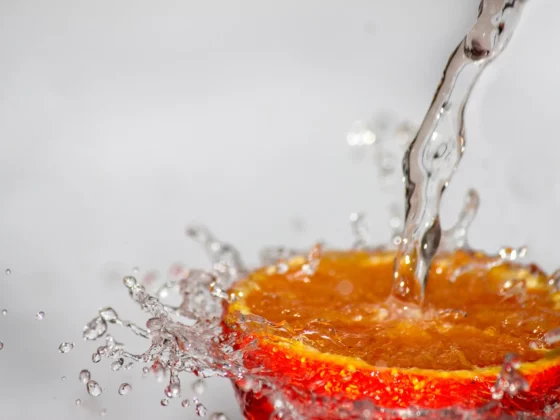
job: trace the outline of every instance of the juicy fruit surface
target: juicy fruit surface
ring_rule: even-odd
[[[393,269],[394,253],[389,251],[353,252],[330,252],[323,255],[314,273],[302,268],[307,262],[304,257],[290,260],[286,273],[277,266],[264,268],[253,273],[230,291],[238,298],[229,308],[228,323],[237,323],[241,315],[246,333],[271,335],[299,342],[322,353],[351,357],[378,367],[431,369],[441,371],[471,370],[501,365],[506,353],[516,353],[523,362],[535,362],[555,347],[546,343],[544,336],[546,332],[560,325],[560,294],[551,290],[546,275],[534,266],[525,267],[507,263],[480,253],[461,251],[439,257],[433,264],[422,308],[400,302],[390,297]],[[247,315],[257,316],[257,322],[247,322]]]

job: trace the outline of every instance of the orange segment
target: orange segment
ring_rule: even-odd
[[[544,334],[560,324],[560,294],[549,289],[546,275],[535,266],[526,267],[502,262],[481,253],[461,251],[436,258],[430,274],[423,307],[412,306],[390,297],[395,253],[388,251],[364,252],[326,252],[315,273],[310,274],[301,268],[307,261],[302,257],[291,260],[285,273],[273,266],[258,270],[231,288],[236,300],[228,306],[224,320],[228,331],[238,331],[240,348],[247,345],[246,362],[250,365],[264,367],[273,375],[293,387],[311,391],[317,395],[342,395],[348,399],[369,398],[381,407],[420,407],[435,408],[451,406],[476,407],[492,401],[491,390],[507,353],[518,354],[522,363],[520,370],[531,387],[531,391],[503,399],[505,405],[530,411],[539,410],[560,400],[560,351],[544,341]]]

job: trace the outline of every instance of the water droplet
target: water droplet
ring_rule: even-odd
[[[5,274],[8,275],[10,275],[12,271],[10,271],[12,270],[8,268],[5,270]]]
[[[160,401],[161,406],[167,407],[169,404],[169,400],[165,398]]]
[[[92,354],[92,360],[95,364],[96,363],[100,362],[101,358],[101,355],[97,352],[96,352]]]
[[[181,390],[180,383],[176,382],[175,383],[171,383],[165,390],[165,395],[169,398],[176,398],[180,396],[181,394]]]
[[[44,319],[45,315],[46,314],[42,311],[40,311],[36,313],[35,317],[37,320],[41,320]]]
[[[207,414],[207,410],[205,406],[203,404],[199,403],[197,403],[195,407],[196,412],[198,416],[202,417],[206,415]]]
[[[83,338],[86,340],[93,340],[97,339],[103,335],[104,335],[107,330],[107,324],[105,320],[99,316],[88,323],[83,329]]]
[[[123,279],[123,283],[126,287],[130,289],[136,285],[137,283],[137,281],[135,277],[131,276],[125,276]]]
[[[560,269],[559,269],[549,276],[548,282],[549,286],[555,291],[560,291]]]
[[[495,400],[501,400],[506,393],[512,396],[516,395],[521,391],[529,391],[529,385],[521,373],[519,373],[517,369],[521,366],[521,359],[516,354],[507,354],[504,359],[501,370],[497,377],[495,384],[491,387],[492,397]]]
[[[214,413],[210,415],[210,420],[229,420],[227,416],[223,413]]]
[[[287,263],[282,261],[283,262],[279,262],[276,266],[277,272],[279,274],[286,274],[288,271],[289,267]]]
[[[139,267],[134,266],[132,270],[134,274],[137,274],[139,271]]]
[[[114,371],[118,371],[122,367],[124,363],[124,359],[122,358],[119,359],[115,361],[111,364],[111,370]]]
[[[545,341],[548,346],[551,346],[559,342],[560,342],[560,327],[553,329],[545,333],[544,338]]]
[[[85,383],[86,383],[90,380],[91,376],[89,370],[85,369],[83,370],[81,370],[79,374],[79,378],[80,382]]]
[[[100,412],[100,416],[103,417],[107,415],[108,414],[108,410],[104,408],[104,410],[103,408]]]
[[[144,367],[143,366],[142,371],[143,376],[144,376],[148,375],[150,370],[149,367]]]
[[[0,342],[0,349],[1,351],[4,347],[4,344],[1,340]]]
[[[8,311],[5,309],[2,310],[2,314],[3,316],[7,315]]]
[[[202,395],[204,392],[205,388],[205,384],[203,380],[195,380],[197,381],[193,382],[192,387],[193,392],[198,395]]]
[[[76,399],[75,401],[75,405],[78,406],[82,405],[81,404],[81,400],[80,399]]]
[[[499,253],[500,258],[507,261],[515,261],[517,260],[525,257],[527,253],[527,248],[528,247],[525,246],[518,248],[513,248],[505,247],[500,249],[498,255]]]
[[[86,387],[89,394],[95,397],[101,395],[102,391],[102,389],[97,382],[93,380],[89,380],[87,383]]]
[[[131,390],[132,389],[131,385],[127,383],[124,383],[120,385],[118,392],[120,395],[124,395],[128,394]]]
[[[67,353],[71,351],[74,347],[74,343],[68,342],[64,342],[59,345],[59,349],[58,347],[60,353]]]
[[[187,399],[185,399],[181,402],[181,406],[185,408],[189,407],[190,405],[190,401]]]
[[[118,315],[114,309],[110,307],[105,307],[100,310],[99,313],[103,320],[112,323],[116,323],[118,319]]]
[[[65,381],[66,380],[66,376],[62,376],[61,379],[61,381]]]

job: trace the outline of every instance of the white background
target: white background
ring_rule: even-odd
[[[110,418],[195,418],[194,409],[183,409],[176,400],[167,408],[159,407],[163,386],[150,379],[141,380],[139,365],[126,373],[111,373],[108,364],[93,365],[89,359],[97,344],[81,342],[81,327],[102,305],[114,305],[124,317],[142,322],[145,318],[129,301],[119,277],[138,266],[142,274],[154,269],[163,274],[176,261],[203,268],[207,263],[201,250],[182,236],[185,224],[194,220],[208,224],[218,236],[236,244],[251,263],[265,244],[308,245],[319,238],[343,247],[352,241],[347,221],[350,211],[367,211],[379,242],[387,240],[387,196],[380,193],[372,162],[355,163],[346,144],[346,134],[355,120],[370,119],[382,110],[420,123],[448,56],[475,20],[478,0],[328,1],[324,0],[164,1],[129,0],[63,1],[0,0],[0,308],[10,312],[0,320],[0,413],[2,419],[93,419],[105,407]],[[471,236],[473,245],[494,252],[501,244],[530,245],[530,256],[550,270],[560,259],[557,250],[560,175],[558,168],[559,27],[560,3],[553,0],[533,0],[510,47],[482,79],[468,113],[469,141],[461,167],[445,195],[444,225],[453,223],[467,186],[479,188],[483,203]],[[228,383],[215,380],[201,399],[211,410],[226,411],[231,418],[240,418]],[[86,366],[106,391],[96,399],[88,396],[76,376]],[[57,352],[61,341],[74,341],[77,347],[65,356]],[[134,388],[128,396],[117,395],[118,385],[127,379]],[[40,309],[47,314],[41,322],[33,317]],[[127,339],[126,332],[113,331],[119,337]],[[82,407],[73,405],[76,398],[82,398]]]

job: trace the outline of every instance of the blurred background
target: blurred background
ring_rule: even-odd
[[[179,261],[190,267],[210,267],[201,248],[184,237],[184,226],[193,220],[208,225],[217,236],[236,245],[249,263],[256,264],[261,246],[279,244],[307,247],[318,239],[343,248],[353,243],[347,215],[354,211],[366,211],[375,238],[381,243],[389,240],[388,211],[391,195],[381,191],[371,155],[357,160],[347,144],[348,133],[360,121],[368,127],[381,113],[396,121],[421,122],[448,57],[475,20],[479,0],[350,0],[217,1],[75,0],[0,0],[0,308],[8,311],[0,320],[0,417],[8,419],[90,419],[105,414],[108,418],[161,419],[197,418],[193,408],[182,408],[178,400],[161,408],[162,385],[150,378],[142,379],[140,365],[128,371],[111,372],[108,363],[92,364],[90,355],[100,344],[81,341],[81,329],[101,306],[113,305],[124,318],[144,323],[146,318],[130,301],[120,279],[126,274],[155,275],[163,282],[171,265]],[[461,166],[444,197],[443,225],[453,224],[468,186],[478,188],[483,201],[470,236],[472,246],[494,252],[502,245],[529,245],[529,258],[552,270],[560,261],[556,248],[560,207],[557,133],[560,53],[558,49],[560,2],[543,0],[530,3],[512,43],[500,59],[482,76],[467,115],[468,143]],[[241,418],[228,382],[211,379],[201,399],[210,413],[220,411],[232,419]],[[105,390],[99,398],[89,397],[77,374],[86,367]],[[62,355],[57,348],[63,340],[77,344],[71,352]],[[117,394],[121,382],[132,383],[132,391],[124,397]],[[120,341],[130,341],[128,332],[111,329]]]

